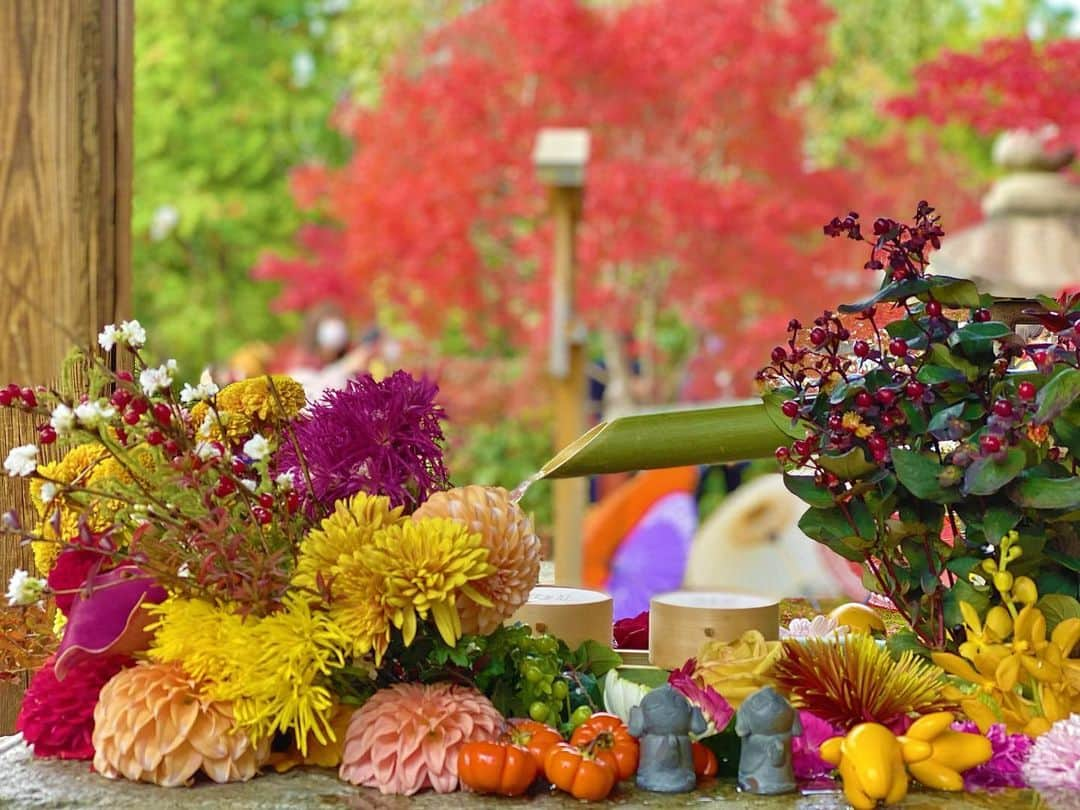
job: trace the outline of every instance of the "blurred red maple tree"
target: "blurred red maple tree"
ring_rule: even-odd
[[[388,308],[412,323],[432,342],[452,326],[490,353],[543,352],[549,275],[543,194],[529,161],[534,138],[543,126],[586,126],[593,142],[579,247],[579,305],[609,375],[628,377],[616,389],[646,403],[750,393],[754,373],[793,315],[812,318],[823,308],[854,297],[876,281],[821,235],[821,224],[849,209],[903,214],[924,196],[946,211],[974,210],[929,141],[915,162],[903,140],[850,152],[859,170],[815,167],[806,159],[800,89],[824,62],[829,10],[823,0],[656,0],[601,11],[574,0],[495,0],[428,36],[419,55],[401,63],[388,75],[381,104],[373,110],[342,106],[337,122],[356,144],[353,158],[342,169],[302,166],[292,176],[296,199],[324,216],[298,233],[299,257],[266,256],[255,276],[283,283],[278,306],[302,310],[330,298],[365,320]],[[665,327],[677,323],[678,341],[664,341]]]

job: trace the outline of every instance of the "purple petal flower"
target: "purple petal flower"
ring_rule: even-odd
[[[986,734],[991,743],[993,752],[990,761],[964,772],[965,789],[969,791],[990,788],[1021,788],[1027,785],[1022,772],[1023,766],[1029,755],[1033,744],[1032,740],[1024,734],[1008,734],[1003,724],[993,724]],[[972,721],[955,722],[951,728],[956,731],[979,734],[978,726]]]
[[[1073,714],[1069,717],[1058,721],[1035,741],[1023,769],[1023,774],[1028,784],[1041,792],[1061,792],[1063,799],[1066,795],[1074,798],[1080,789],[1080,714]]]
[[[734,710],[725,698],[710,686],[698,683],[692,676],[697,665],[696,658],[687,661],[682,668],[674,670],[669,676],[668,683],[701,710],[710,727],[704,736],[721,732],[726,728],[734,714]]]
[[[828,776],[836,767],[820,757],[819,751],[821,744],[832,737],[843,736],[844,732],[840,727],[835,726],[805,710],[800,710],[799,717],[802,728],[802,734],[792,739],[792,760],[795,777],[800,780],[813,780]]]
[[[69,668],[85,658],[119,654],[129,654],[145,649],[152,635],[145,629],[153,620],[141,606],[145,604],[162,603],[167,597],[167,592],[150,576],[135,566],[125,565],[101,574],[91,574],[70,609],[68,622],[56,656],[54,670],[58,680],[63,680]]]
[[[433,492],[448,488],[448,475],[443,462],[441,444],[443,437],[440,421],[445,417],[444,410],[433,402],[439,387],[425,378],[418,380],[401,370],[377,383],[370,374],[352,378],[344,389],[328,391],[307,413],[292,424],[311,482],[310,490],[293,442],[284,440],[276,458],[277,472],[291,472],[299,493],[305,498],[308,511],[313,513],[315,503],[327,506],[360,492],[388,496],[394,506],[404,506],[410,513]]]

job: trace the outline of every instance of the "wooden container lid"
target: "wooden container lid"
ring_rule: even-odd
[[[724,642],[735,640],[748,630],[759,630],[767,641],[779,638],[779,600],[750,594],[700,591],[677,591],[656,596],[651,599],[650,620],[650,663],[668,669],[680,668],[689,658],[697,656],[703,643],[712,640]]]
[[[555,586],[537,586],[531,592],[528,601],[512,616],[511,621],[521,621],[532,626],[534,633],[549,633],[565,641],[570,648],[574,649],[586,640],[595,640],[607,644],[611,644],[613,612],[612,598],[605,593],[586,589]]]

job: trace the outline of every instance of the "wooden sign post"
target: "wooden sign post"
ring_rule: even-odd
[[[537,138],[533,158],[540,179],[548,188],[554,231],[549,364],[549,375],[552,379],[556,422],[554,436],[556,450],[566,446],[584,432],[586,384],[584,330],[577,318],[574,307],[576,230],[580,218],[589,148],[589,133],[583,129],[543,129]],[[587,491],[585,479],[554,480],[554,556],[556,585],[579,586],[582,580],[582,530]]]
[[[0,330],[0,386],[12,381],[25,385],[54,382],[63,359],[74,345],[91,346],[100,327],[130,315],[130,221],[132,149],[133,0],[3,0],[0,4]],[[4,456],[11,447],[35,441],[34,425],[10,408],[0,410],[0,448]],[[23,479],[0,478],[0,512],[15,508],[26,524],[34,521]],[[14,568],[32,569],[32,556],[9,540],[0,537],[0,578],[5,586]],[[20,688],[0,684],[0,735],[12,731]]]

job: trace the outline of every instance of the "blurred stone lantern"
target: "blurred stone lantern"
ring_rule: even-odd
[[[941,250],[932,255],[932,272],[975,280],[981,289],[1000,298],[997,317],[1013,322],[1026,322],[1020,311],[1030,306],[1030,299],[1037,294],[1056,295],[1065,289],[1080,286],[1080,185],[1070,180],[1066,170],[1076,154],[1072,148],[1051,149],[1046,146],[1053,130],[1036,132],[1015,131],[1002,134],[994,145],[994,162],[1006,172],[991,188],[981,203],[986,219],[976,226],[948,235]]]

